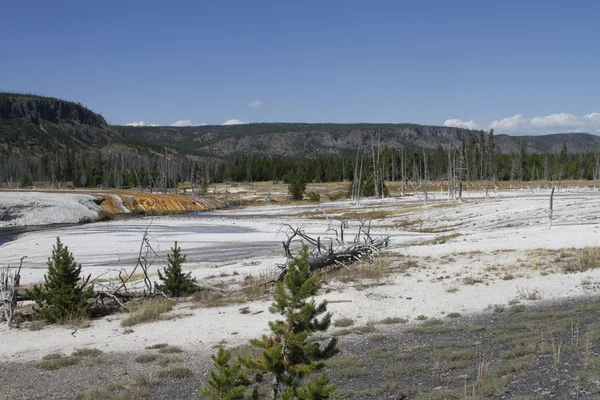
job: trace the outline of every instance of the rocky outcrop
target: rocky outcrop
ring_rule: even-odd
[[[121,135],[108,125],[102,116],[91,111],[80,104],[57,99],[28,95],[0,93],[0,152],[7,154],[22,154],[39,156],[46,153],[68,148],[72,150],[78,148],[100,147],[111,144],[121,142]]]
[[[102,129],[108,130],[110,128],[102,116],[91,111],[80,104],[75,103],[52,98],[24,95],[0,94],[0,118],[7,119],[26,119],[34,123],[39,124],[44,121],[54,124],[62,124],[85,125]]]

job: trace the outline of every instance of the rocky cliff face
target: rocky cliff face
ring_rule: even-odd
[[[79,104],[71,102],[50,98],[22,95],[17,95],[5,94],[0,96],[0,118],[5,119],[25,119],[37,124],[39,124],[43,121],[55,124],[71,124],[86,125],[102,129],[110,129],[103,117],[91,111]]]
[[[81,147],[102,146],[121,139],[120,135],[109,126],[102,116],[91,111],[79,104],[58,99],[27,95],[0,93],[0,152],[11,154],[32,154],[41,155],[48,151],[67,147],[71,149]]]

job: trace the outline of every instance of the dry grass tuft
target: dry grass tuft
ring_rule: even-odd
[[[438,236],[433,239],[420,242],[413,244],[416,246],[436,245],[441,244],[447,243],[449,241],[455,238],[462,236],[462,234],[457,232],[454,233],[446,235]]]
[[[354,325],[354,320],[351,318],[341,318],[336,320],[335,320],[332,325],[335,327],[341,328],[345,328]]]
[[[540,300],[541,296],[538,289],[530,289],[525,287],[521,287],[517,286],[517,289],[518,297],[523,300]]]
[[[272,283],[276,278],[274,275],[276,271],[268,271],[257,276],[247,275],[242,283],[243,287],[239,290],[228,292],[221,292],[206,290],[202,290],[193,294],[193,299],[197,307],[221,307],[238,304],[243,304],[252,301],[265,299],[269,292]]]
[[[77,357],[83,358],[84,357],[96,357],[100,356],[103,352],[101,350],[94,348],[85,348],[81,349],[78,349],[72,353],[72,356]]]
[[[160,372],[160,376],[166,378],[177,379],[181,379],[189,377],[193,375],[192,371],[190,369],[183,367],[174,367],[167,369]]]
[[[121,322],[121,327],[128,327],[143,323],[164,320],[170,318],[165,318],[164,314],[172,310],[173,306],[173,302],[163,298],[153,298],[155,299],[146,300],[134,305],[130,305],[130,316],[125,319]]]
[[[155,349],[162,349],[170,346],[166,343],[156,343],[158,344],[151,345],[146,347],[146,349],[154,350]]]
[[[154,361],[159,357],[155,354],[140,354],[142,355],[138,355],[135,359],[135,362],[138,363],[144,364],[149,363]]]
[[[581,272],[600,267],[600,247],[585,247],[576,251],[574,255],[567,263],[564,268],[564,272]]]
[[[365,261],[356,262],[347,266],[347,268],[343,268],[327,269],[319,272],[320,277],[325,280],[335,280],[346,283],[349,282],[360,282],[364,280],[378,280],[386,276],[390,273],[390,262],[384,258],[376,258],[373,262]]]
[[[75,357],[69,356],[64,356],[60,354],[51,354],[46,356],[36,365],[38,369],[47,370],[57,370],[61,368],[77,364],[79,363],[80,359]]]
[[[387,317],[378,322],[378,323],[383,324],[388,324],[386,325],[393,324],[401,324],[408,323],[408,319],[400,317]]]
[[[168,346],[166,347],[160,348],[158,351],[159,353],[166,354],[183,353],[183,351],[180,347],[176,346]]]
[[[139,400],[149,395],[150,393],[149,388],[155,385],[155,381],[153,377],[149,376],[141,376],[130,382],[109,384],[105,389],[95,389],[87,390],[78,394],[76,397],[77,400]]]

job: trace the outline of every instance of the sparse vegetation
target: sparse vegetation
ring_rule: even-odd
[[[137,356],[136,355],[135,362],[137,363],[146,364],[154,361],[157,360],[158,356],[155,354],[141,354]]]
[[[126,327],[130,327],[139,324],[168,319],[163,315],[173,309],[173,302],[170,300],[162,298],[151,298],[153,299],[144,300],[135,305],[133,304],[129,306],[130,314],[128,317],[121,321],[121,326]]]
[[[57,370],[66,367],[74,365],[79,363],[80,359],[76,357],[70,356],[66,356],[59,354],[52,354],[45,357],[37,363],[37,368],[50,371]]]
[[[177,379],[181,379],[189,377],[193,375],[193,373],[189,368],[181,367],[174,367],[167,369],[160,372],[160,376],[166,378]]]
[[[73,352],[71,356],[83,358],[86,357],[96,357],[100,356],[103,352],[101,350],[94,348],[82,348],[84,349],[79,349]]]
[[[433,239],[429,240],[427,240],[414,244],[418,246],[435,245],[447,243],[448,241],[458,237],[462,236],[462,234],[457,232],[451,234],[438,236]]]
[[[182,353],[183,351],[180,347],[176,346],[168,346],[158,349],[158,353],[167,354]]]
[[[160,343],[152,345],[146,347],[146,349],[154,350],[155,349],[160,349],[167,348],[169,345],[166,343]]]
[[[408,322],[408,319],[400,317],[387,317],[380,321],[379,322],[379,323],[384,324],[403,324]]]
[[[343,328],[348,327],[354,325],[354,320],[351,318],[341,318],[334,321],[333,324],[334,327]]]

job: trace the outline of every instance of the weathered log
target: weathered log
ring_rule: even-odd
[[[371,238],[370,233],[370,222],[366,230],[364,228],[367,221],[362,221],[359,233],[355,239],[355,244],[334,250],[331,245],[326,254],[318,251],[317,255],[308,258],[308,264],[311,271],[322,269],[328,267],[346,267],[346,264],[361,260],[364,256],[371,256],[377,253],[380,249],[389,246],[389,236],[380,237],[375,239]],[[281,281],[285,275],[289,265],[293,260],[290,256],[286,263],[278,266],[282,271],[278,280]],[[286,246],[284,242],[284,252],[289,255],[289,241]],[[362,243],[359,243],[359,237],[361,230],[364,236]],[[293,231],[298,232],[298,230]]]
[[[129,292],[107,291],[94,291],[91,298],[113,297],[113,296],[121,300],[127,301],[138,298],[144,297],[144,294],[141,292]],[[22,292],[18,292],[17,301],[33,301],[35,300],[31,295],[29,291]]]
[[[314,257],[309,258],[308,261],[311,271],[331,266],[338,266],[360,260],[366,255],[371,255],[389,244],[389,237],[385,237],[363,244],[356,244],[338,251],[330,251],[326,254],[320,254]]]

